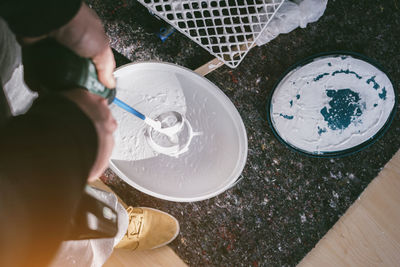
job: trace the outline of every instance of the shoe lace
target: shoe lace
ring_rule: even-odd
[[[135,213],[132,207],[128,207],[127,210],[129,217],[129,224],[127,232],[127,237],[130,239],[139,239],[139,236],[141,231],[143,227],[143,218],[144,218],[143,214]]]

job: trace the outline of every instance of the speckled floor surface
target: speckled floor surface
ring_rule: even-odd
[[[180,257],[191,266],[294,266],[305,256],[348,208],[400,147],[400,123],[398,114],[387,133],[379,141],[363,151],[348,157],[332,159],[320,159],[307,157],[291,151],[277,141],[267,123],[265,108],[268,96],[274,84],[285,70],[298,61],[317,53],[336,50],[345,50],[358,52],[378,61],[387,71],[397,89],[400,84],[400,2],[395,0],[371,1],[347,1],[329,0],[325,15],[317,22],[286,35],[282,35],[265,46],[252,49],[238,68],[233,70],[225,66],[208,75],[208,79],[215,84],[232,100],[242,117],[247,130],[249,145],[249,152],[247,164],[242,175],[244,179],[235,187],[212,199],[195,203],[176,203],[160,200],[146,195],[130,187],[109,170],[106,183],[130,205],[154,207],[170,213],[180,221],[181,233],[171,246]],[[194,69],[212,58],[208,53],[181,34],[175,32],[164,44],[152,33],[151,20],[146,10],[133,0],[89,0],[89,4],[96,10],[104,22],[114,49],[132,61],[157,60],[171,62]],[[124,58],[117,57],[119,64],[124,63]]]

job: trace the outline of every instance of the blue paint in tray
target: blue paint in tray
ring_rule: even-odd
[[[342,70],[337,70],[332,73],[332,76],[336,76],[335,75],[340,73],[351,74],[355,75],[358,79],[362,79],[362,76],[358,75],[356,72],[352,71],[348,70],[350,69],[345,70],[341,69]]]
[[[386,96],[387,92],[385,87],[382,88],[382,93],[378,94],[381,99],[386,100]]]
[[[327,131],[327,129],[325,128],[320,128],[318,125],[318,133],[321,137],[322,133],[328,132]]]
[[[373,76],[365,82],[368,84],[370,84],[372,81],[373,85],[373,88],[377,90],[378,88],[379,90],[380,86],[375,80],[375,77],[377,76]]]
[[[329,75],[329,73],[324,73],[322,74],[321,74],[314,78],[313,81],[318,81],[319,80],[325,76]]]
[[[291,120],[295,117],[293,116],[280,113],[280,116],[286,119]]]
[[[323,116],[325,121],[328,123],[328,127],[333,130],[338,130],[345,129],[358,117],[362,115],[362,106],[360,103],[360,99],[359,94],[349,89],[341,89],[337,90],[326,90],[326,95],[332,99],[329,102],[330,108],[325,107],[320,111]]]

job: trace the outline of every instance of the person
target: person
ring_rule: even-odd
[[[10,29],[21,45],[30,45],[46,38],[52,38],[81,56],[91,59],[96,67],[99,81],[109,88],[115,88],[115,80],[112,73],[115,67],[114,58],[101,22],[95,13],[80,0],[57,1],[53,0],[34,1],[30,0],[0,0],[0,237],[0,266],[63,266],[63,264],[73,264],[77,266],[101,266],[112,251],[114,245],[131,249],[152,248],[165,244],[173,240],[179,231],[179,225],[175,218],[165,213],[147,208],[134,208],[122,209],[114,195],[97,189],[87,188],[86,184],[97,179],[107,167],[114,143],[113,133],[117,126],[105,99],[80,88],[72,88],[62,92],[41,94],[25,114],[30,103],[26,103],[19,113],[14,105],[14,98],[4,94],[2,87],[7,85],[12,78],[20,61],[19,50]],[[117,211],[119,222],[119,232],[115,238],[91,240],[72,240],[66,241],[71,231],[69,222],[75,215],[85,190],[106,203]],[[27,86],[35,90],[34,82],[27,80]],[[83,249],[93,249],[89,254]],[[97,261],[90,258],[101,258]],[[27,101],[23,95],[22,100]]]

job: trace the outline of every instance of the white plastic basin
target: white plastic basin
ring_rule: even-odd
[[[147,143],[143,136],[146,126],[141,120],[113,105],[111,107],[113,113],[119,124],[116,134],[116,146],[110,161],[110,167],[121,178],[130,185],[145,193],[161,199],[180,202],[188,202],[204,200],[216,196],[231,187],[239,177],[245,165],[247,157],[247,135],[240,115],[229,99],[220,89],[203,77],[185,68],[172,64],[151,62],[130,64],[123,66],[116,70],[115,75],[117,79],[117,97],[143,113],[153,118],[162,111],[176,110],[182,113],[191,124],[193,130],[202,134],[193,138],[188,151],[177,158],[155,153]],[[130,133],[131,126],[137,130]],[[138,156],[135,149],[141,150]]]

